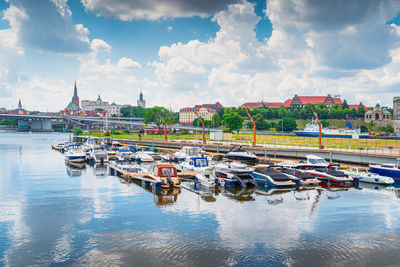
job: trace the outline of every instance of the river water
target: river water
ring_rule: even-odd
[[[154,192],[138,183],[129,183],[118,177],[109,175],[105,167],[99,165],[76,169],[65,165],[63,155],[51,149],[51,144],[67,141],[70,135],[55,133],[22,133],[1,131],[0,136],[0,265],[13,266],[81,265],[98,266],[257,266],[263,265],[282,266],[398,266],[400,262],[400,199],[395,188],[385,188],[363,185],[358,188],[341,189],[320,187],[306,190],[276,192],[254,189],[246,191],[223,191],[212,193],[191,191],[183,188],[179,191]]]

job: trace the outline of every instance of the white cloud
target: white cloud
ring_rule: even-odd
[[[219,12],[211,19],[221,26],[215,37],[206,42],[196,40],[159,47],[159,61],[151,63],[158,81],[165,89],[175,93],[182,90],[188,91],[191,96],[206,91],[213,101],[222,100],[225,105],[241,105],[244,101],[261,100],[280,101],[297,94],[311,95],[316,94],[324,95],[328,93],[340,94],[350,102],[363,101],[372,106],[378,97],[384,99],[386,104],[390,103],[394,92],[400,85],[400,72],[399,57],[400,31],[398,26],[385,24],[400,11],[400,1],[342,1],[338,3],[330,1],[292,0],[286,1],[272,0],[267,2],[267,14],[272,24],[273,30],[270,38],[263,41],[257,40],[254,29],[261,18],[256,16],[253,5],[247,2],[229,5],[227,9]],[[190,104],[195,104],[197,100],[189,97]],[[368,97],[374,93],[375,99]]]
[[[93,39],[91,42],[91,48],[94,52],[98,53],[99,52],[110,52],[112,47],[103,40],[99,39]]]
[[[239,2],[236,0],[201,1],[193,0],[185,0],[165,1],[149,0],[145,1],[137,0],[115,0],[111,2],[104,0],[81,0],[85,8],[99,15],[107,17],[115,17],[121,20],[127,21],[143,19],[156,20],[162,18],[190,17],[195,16],[208,17],[213,15],[217,12],[226,8],[229,3]]]
[[[120,70],[128,70],[137,69],[141,68],[141,67],[140,63],[137,62],[132,60],[132,59],[125,57],[121,58],[120,58],[117,64],[117,68]]]

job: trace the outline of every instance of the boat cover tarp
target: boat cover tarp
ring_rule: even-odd
[[[273,180],[282,182],[285,181],[290,181],[290,180],[287,175],[276,170],[271,168],[257,168],[253,171],[255,172],[270,176]]]
[[[304,173],[300,171],[291,169],[284,168],[279,170],[281,171],[281,172],[292,175],[298,178],[303,179],[311,179],[315,178],[311,175]]]

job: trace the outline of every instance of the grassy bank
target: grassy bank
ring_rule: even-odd
[[[400,149],[400,140],[368,139],[358,139],[336,138],[322,138],[322,143],[326,148],[349,149],[382,149],[387,148]],[[257,135],[257,144],[263,144],[292,146],[313,147],[318,147],[318,138],[316,137],[281,136],[271,135]],[[168,139],[185,140],[202,139],[202,134],[187,134],[183,135],[173,134],[168,136]],[[107,137],[115,139],[139,140],[139,134],[118,133]],[[233,134],[233,141],[238,142],[247,143],[252,142],[253,134]],[[142,135],[140,140],[164,140],[164,135]],[[102,133],[89,133],[90,136],[107,138]],[[206,139],[209,140],[209,135],[206,135]]]

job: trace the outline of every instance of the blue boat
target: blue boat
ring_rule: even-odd
[[[256,186],[256,183],[253,178],[251,174],[251,170],[235,169],[234,169],[225,168],[215,169],[214,174],[218,183],[227,187],[233,187],[238,186],[243,187],[247,187],[247,185]]]
[[[296,183],[291,180],[289,176],[276,170],[276,169],[264,167],[257,167],[251,174],[251,175],[259,186],[278,187],[289,187],[296,186]]]
[[[369,136],[365,134],[361,134],[361,133],[360,129],[351,129],[347,128],[343,129],[329,128],[323,128],[322,126],[321,132],[321,136],[325,138],[350,138],[354,139],[365,138],[369,138]],[[307,124],[304,130],[298,130],[293,132],[298,136],[307,137],[318,137],[319,135],[319,128],[318,124],[314,121],[311,123]]]
[[[400,180],[400,158],[397,158],[395,164],[390,164],[370,165],[369,167],[369,171],[380,175],[390,177],[396,180]]]

